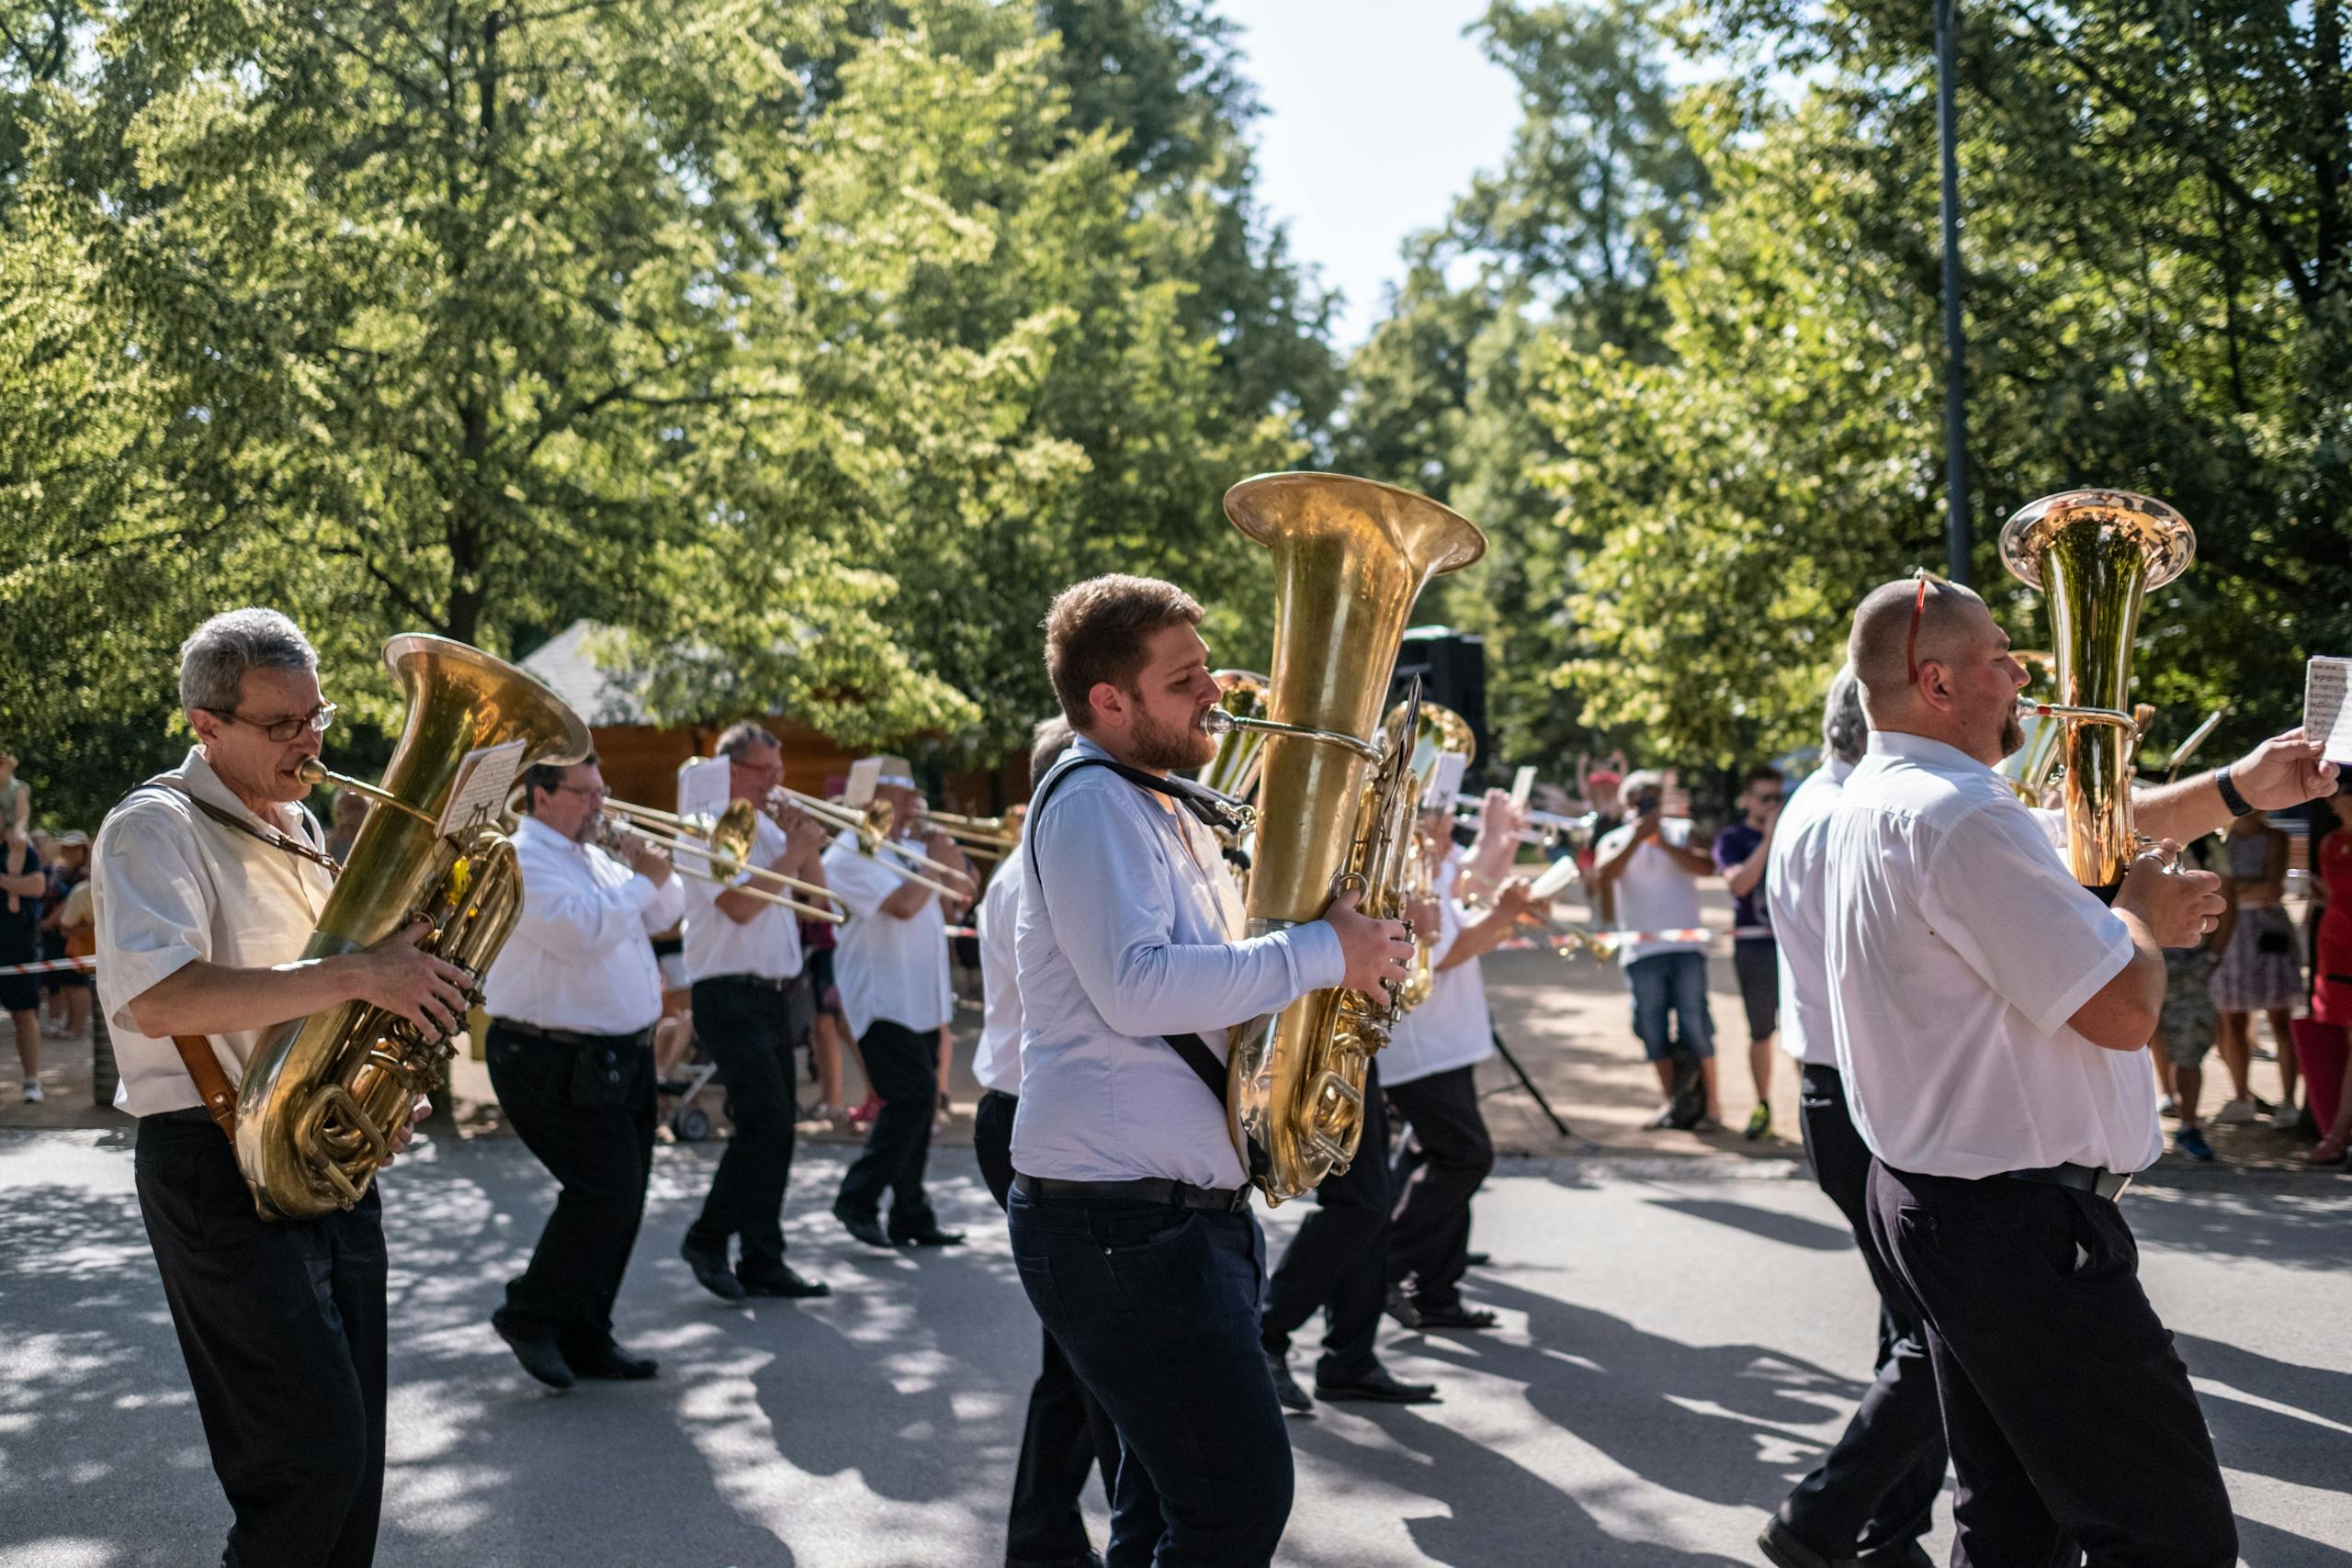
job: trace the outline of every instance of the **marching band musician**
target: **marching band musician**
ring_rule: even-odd
[[[1009,1514],[1005,1561],[1008,1568],[1096,1562],[1079,1504],[1090,1472],[1099,1464],[1107,1497],[1118,1471],[1116,1427],[1078,1378],[1050,1333],[1043,1333],[1042,1364],[1029,1398]],[[1013,1174],[1011,1143],[1021,1084],[1023,1018],[1015,948],[1022,880],[1020,845],[1016,844],[990,877],[975,914],[983,979],[985,1015],[971,1068],[983,1089],[973,1121],[974,1152],[984,1179],[1001,1208],[1009,1201]],[[1041,781],[1076,738],[1067,720],[1057,715],[1035,726],[1029,761],[1029,779]]]
[[[1416,931],[1434,931],[1431,990],[1419,1005],[1399,1020],[1380,1059],[1387,1098],[1408,1124],[1412,1149],[1399,1148],[1391,1174],[1391,1188],[1398,1196],[1388,1242],[1386,1278],[1392,1309],[1409,1328],[1477,1330],[1495,1326],[1495,1314],[1463,1303],[1459,1288],[1468,1265],[1471,1200],[1493,1168],[1493,1146],[1481,1113],[1476,1081],[1476,1066],[1497,1054],[1479,960],[1508,938],[1521,917],[1535,909],[1530,881],[1516,877],[1500,885],[1489,908],[1473,915],[1461,903],[1463,868],[1487,857],[1463,852],[1453,840],[1451,809],[1442,807],[1422,813],[1418,851],[1435,860],[1431,898],[1411,913]],[[1496,799],[1509,837],[1508,796],[1488,800],[1481,831],[1497,820]]]
[[[677,921],[684,898],[667,852],[642,838],[625,834],[617,855],[592,842],[604,820],[605,784],[594,752],[576,764],[537,764],[525,771],[523,813],[513,838],[524,893],[520,915],[483,982],[487,1066],[497,1100],[523,1143],[560,1183],[558,1198],[524,1273],[510,1281],[491,1324],[530,1377],[561,1391],[580,1378],[636,1381],[656,1375],[657,1363],[622,1351],[613,1337],[611,1314],[642,1220],[657,1122],[651,1036],[662,1013],[661,981],[650,938]]]
[[[2154,1032],[2166,984],[2162,948],[2197,942],[2222,911],[2217,877],[2138,859],[2107,906],[2072,878],[2047,834],[1993,769],[2020,740],[2015,701],[2029,677],[1978,595],[1925,576],[1876,588],[1859,605],[1849,646],[1871,729],[1867,756],[1847,779],[1827,833],[1824,944],[1839,1070],[1855,1127],[1872,1154],[1869,1210],[1872,1236],[1924,1325],[1957,1477],[1955,1565],[2090,1561],[2221,1568],[2236,1561],[2233,1511],[2187,1371],[2136,1278],[2137,1247],[2116,1199],[2163,1148],[2152,1074],[2138,1056]],[[2283,809],[2333,787],[2335,770],[2298,731],[2270,741],[2233,766],[2134,797],[2141,830],[2187,839],[2251,809]]]
[[[700,1212],[682,1239],[681,1253],[699,1283],[724,1301],[756,1296],[806,1299],[830,1295],[830,1287],[788,1267],[781,1220],[794,1154],[797,1117],[796,1048],[812,1026],[815,1006],[794,910],[743,890],[698,878],[686,895],[683,949],[695,1035],[719,1067],[732,1130]],[[746,720],[721,732],[714,751],[729,773],[729,796],[755,807],[753,838],[745,859],[754,866],[821,885],[824,831],[813,819],[790,807],[768,808],[785,776],[780,741],[759,725]],[[740,1261],[729,1269],[729,1247],[740,1237]]]
[[[472,977],[417,947],[422,923],[364,952],[309,960],[301,955],[333,885],[320,827],[299,803],[310,787],[300,775],[335,712],[322,697],[312,646],[283,614],[250,607],[210,618],[180,649],[179,698],[198,741],[179,768],[131,793],[101,827],[92,863],[98,987],[120,1072],[115,1104],[140,1119],[135,1161],[139,1201],[219,1480],[233,1512],[224,1562],[360,1568],[372,1562],[380,1512],[386,1436],[387,1268],[377,1183],[351,1208],[311,1219],[261,1219],[224,1132],[202,1106],[209,1094],[228,1095],[248,1059],[274,1027],[357,1000],[400,1014],[433,1037],[459,1027]],[[407,1145],[414,1119],[390,1140],[394,1151]]]
[[[963,1235],[939,1227],[923,1184],[938,1092],[939,1032],[955,1010],[943,903],[948,896],[888,868],[905,863],[888,844],[865,854],[854,831],[845,829],[822,857],[826,879],[850,918],[840,929],[834,965],[843,1007],[870,1084],[882,1102],[861,1154],[845,1173],[831,1211],[854,1238],[873,1247],[958,1246]],[[921,808],[910,765],[902,756],[881,757],[876,797],[890,806],[894,825],[910,824]],[[933,833],[926,852],[935,861],[961,854],[945,834]],[[880,1204],[887,1192],[890,1201],[886,1230]]]
[[[1114,574],[1077,584],[1058,594],[1046,617],[1046,667],[1064,714],[1080,737],[1034,796],[1023,860],[1016,954],[1024,1019],[1009,1224],[1019,1277],[1047,1331],[1114,1420],[1123,1445],[1106,1560],[1115,1567],[1268,1563],[1290,1511],[1294,1475],[1286,1431],[1259,1339],[1264,1241],[1248,1211],[1248,1176],[1230,1139],[1219,1087],[1227,1029],[1338,984],[1373,992],[1401,978],[1413,952],[1400,923],[1363,917],[1345,895],[1323,919],[1242,941],[1240,900],[1214,836],[1187,808],[1192,788],[1167,774],[1208,762],[1216,745],[1198,726],[1217,699],[1193,599],[1168,582]]]

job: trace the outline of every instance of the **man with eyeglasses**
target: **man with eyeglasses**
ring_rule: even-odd
[[[334,876],[316,821],[298,804],[310,789],[300,776],[334,710],[322,700],[313,649],[292,622],[275,611],[244,608],[208,620],[181,648],[179,697],[198,740],[180,767],[135,790],[105,820],[92,858],[97,981],[120,1072],[115,1104],[139,1119],[135,1163],[137,1194],[215,1469],[233,1512],[225,1561],[360,1568],[373,1560],[385,1456],[387,1314],[380,1180],[352,1208],[313,1219],[262,1221],[199,1082],[233,1085],[257,1045],[279,1025],[357,1000],[400,1014],[434,1037],[458,1028],[472,977],[417,947],[422,922],[364,952],[311,959],[303,954]]]
[[[485,978],[486,1058],[497,1100],[518,1135],[561,1185],[526,1271],[509,1283],[491,1323],[529,1375],[553,1389],[570,1389],[576,1379],[639,1380],[656,1375],[656,1361],[625,1353],[612,1335],[612,1312],[640,1223],[648,1187],[657,1117],[651,1044],[662,997],[650,936],[677,923],[684,905],[667,852],[644,838],[623,834],[614,853],[595,844],[607,793],[594,752],[575,765],[536,765],[524,773],[525,815],[513,838],[525,895],[520,917]]]

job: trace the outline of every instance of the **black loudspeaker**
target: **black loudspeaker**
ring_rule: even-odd
[[[1401,697],[1406,682],[1417,674],[1421,678],[1423,698],[1455,711],[1469,724],[1477,741],[1477,756],[1466,776],[1464,790],[1475,792],[1479,780],[1491,776],[1495,760],[1487,718],[1484,638],[1440,626],[1408,628],[1402,640],[1388,696],[1391,703]]]

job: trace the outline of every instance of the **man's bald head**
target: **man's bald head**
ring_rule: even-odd
[[[1983,600],[1970,589],[1938,580],[1913,577],[1883,584],[1868,593],[1856,610],[1849,642],[1849,661],[1860,684],[1874,722],[1904,699],[1912,684],[1913,660],[1949,660],[1980,625],[1973,611],[1984,609]],[[1911,633],[1916,605],[1918,622],[1916,645]],[[1924,604],[1920,600],[1921,581],[1927,585]]]

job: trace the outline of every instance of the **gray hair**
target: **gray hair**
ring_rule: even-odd
[[[1075,733],[1066,717],[1058,714],[1039,721],[1033,728],[1030,759],[1030,784],[1033,788],[1043,779],[1061,755],[1075,740]]]
[[[1850,662],[1839,669],[1829,688],[1825,706],[1822,732],[1826,757],[1850,764],[1859,762],[1865,753],[1870,726],[1863,708],[1861,682]]]
[[[233,711],[242,699],[242,681],[247,670],[258,669],[314,671],[318,663],[316,651],[290,618],[273,609],[247,607],[214,615],[193,632],[180,648],[179,694],[184,710]]]
[[[732,761],[744,761],[755,749],[771,750],[781,750],[781,741],[756,721],[739,721],[722,731],[715,743],[715,753]]]

